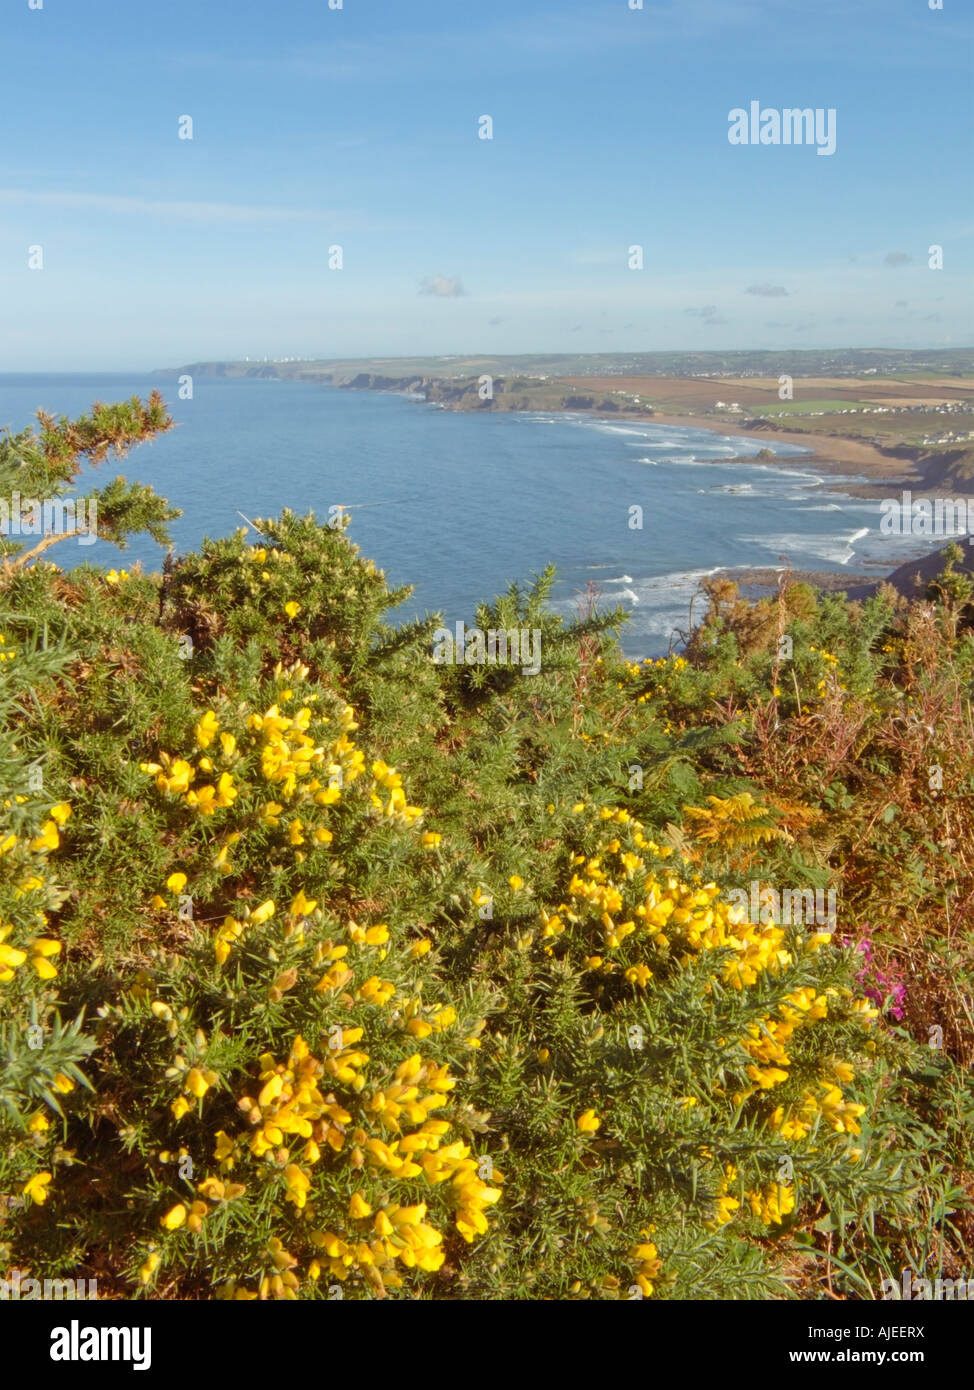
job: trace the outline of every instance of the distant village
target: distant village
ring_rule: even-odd
[[[875,405],[853,406],[824,410],[802,412],[803,418],[819,417],[827,415],[877,415],[934,414],[943,416],[958,415],[969,415],[974,405],[971,401],[947,402],[889,406]],[[919,441],[923,446],[974,441],[974,430],[960,431],[949,430],[936,435],[926,435]],[[740,413],[740,408],[735,402],[728,405],[716,401],[714,409],[724,409],[732,413]],[[788,418],[788,412],[779,412],[765,417],[779,420]]]

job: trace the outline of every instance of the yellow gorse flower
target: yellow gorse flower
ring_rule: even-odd
[[[369,1059],[360,1049],[361,1028],[343,1029],[342,1046],[316,1059],[302,1038],[296,1039],[285,1063],[268,1054],[260,1059],[259,1087],[238,1102],[250,1133],[237,1139],[220,1130],[214,1155],[224,1175],[241,1163],[262,1165],[282,1177],[284,1200],[301,1212],[311,1211],[315,1165],[321,1159],[323,1146],[338,1155],[354,1143],[349,1157],[365,1181],[348,1197],[348,1230],[311,1230],[310,1239],[317,1252],[307,1275],[314,1280],[326,1275],[342,1282],[355,1273],[377,1272],[388,1288],[402,1284],[396,1267],[434,1271],[443,1265],[443,1234],[430,1221],[428,1203],[395,1201],[389,1184],[420,1179],[446,1194],[454,1210],[456,1229],[469,1242],[487,1230],[486,1211],[500,1199],[499,1174],[492,1171],[488,1182],[482,1175],[483,1164],[462,1141],[445,1142],[450,1124],[432,1117],[456,1082],[447,1069],[413,1053],[398,1065],[389,1083],[356,1101],[365,1124],[370,1116],[385,1137],[352,1126],[352,1113],[326,1088],[341,1083],[361,1092],[358,1082]],[[300,1287],[296,1260],[276,1241],[269,1246],[270,1266],[258,1289],[260,1297],[295,1297]],[[180,1202],[160,1219],[165,1229],[200,1229],[209,1209],[203,1201],[197,1210]],[[229,1201],[244,1191],[244,1185],[212,1175],[197,1184],[200,1195],[212,1202]],[[376,1177],[378,1201],[369,1188]],[[239,1296],[237,1285],[223,1296]]]
[[[29,1197],[31,1201],[39,1205],[43,1205],[49,1197],[48,1187],[52,1180],[53,1175],[49,1172],[41,1172],[36,1174],[24,1185],[22,1190],[24,1195]]]
[[[209,710],[196,725],[195,735],[197,744],[200,749],[208,748],[219,731],[219,721],[214,711]]]

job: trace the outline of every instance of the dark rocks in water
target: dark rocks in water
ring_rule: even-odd
[[[726,571],[722,576],[731,579],[737,583],[741,596],[752,600],[766,597],[777,592],[781,582],[785,580],[789,583],[803,583],[825,592],[845,592],[849,598],[854,597],[853,586],[863,587],[866,576],[854,574],[850,575],[831,571],[793,570],[777,570],[765,568],[740,568]]]

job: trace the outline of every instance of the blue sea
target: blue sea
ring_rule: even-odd
[[[275,515],[285,506],[326,519],[333,504],[351,508],[350,535],[395,584],[411,583],[415,593],[390,619],[440,611],[451,628],[458,619],[473,624],[476,605],[552,562],[558,570],[553,606],[569,615],[593,582],[602,603],[630,610],[623,643],[630,657],[663,654],[688,629],[690,601],[702,577],[728,567],[749,566],[861,572],[879,574],[929,547],[879,536],[879,504],[843,495],[842,479],[824,478],[809,468],[725,461],[755,454],[770,441],[646,423],[599,421],[579,414],[456,414],[402,395],[340,390],[306,383],[195,378],[193,400],[180,401],[175,380],[109,375],[0,375],[0,426],[24,429],[38,408],[74,416],[97,400],[108,401],[161,389],[177,425],[173,431],[79,480],[78,493],[119,473],[150,484],[184,512],[171,528],[177,553],[197,547],[204,536],[220,537],[256,518]],[[165,549],[139,536],[123,552],[101,541],[84,548],[69,540],[49,553],[59,564],[161,568]],[[776,453],[800,459],[804,451],[771,441]],[[630,526],[634,507],[642,508],[642,529]]]

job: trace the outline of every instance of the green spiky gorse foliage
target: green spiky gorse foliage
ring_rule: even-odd
[[[962,906],[970,869],[961,832],[970,776],[956,752],[973,654],[958,594],[912,609],[885,596],[861,608],[799,590],[757,607],[721,588],[685,657],[630,664],[616,646],[617,613],[563,623],[546,609],[550,571],[477,611],[478,627],[541,630],[542,671],[432,661],[436,616],[393,630],[385,618],[401,597],[338,527],[285,513],[167,565],[164,576],[81,568],[66,576],[40,556],[5,567],[0,594],[3,824],[0,840],[0,995],[5,1057],[0,1073],[0,1263],[44,1277],[78,1271],[123,1297],[538,1299],[877,1297],[881,1278],[950,1267],[969,1256],[970,1036],[962,1020],[970,957]],[[164,420],[153,404],[58,427],[49,462],[67,480],[80,460]],[[747,913],[732,893],[752,883],[840,888],[839,929]],[[934,728],[946,777],[933,792],[915,724]],[[924,819],[954,818],[954,850],[920,831]],[[950,931],[919,930],[943,911],[944,872],[950,875]]]

